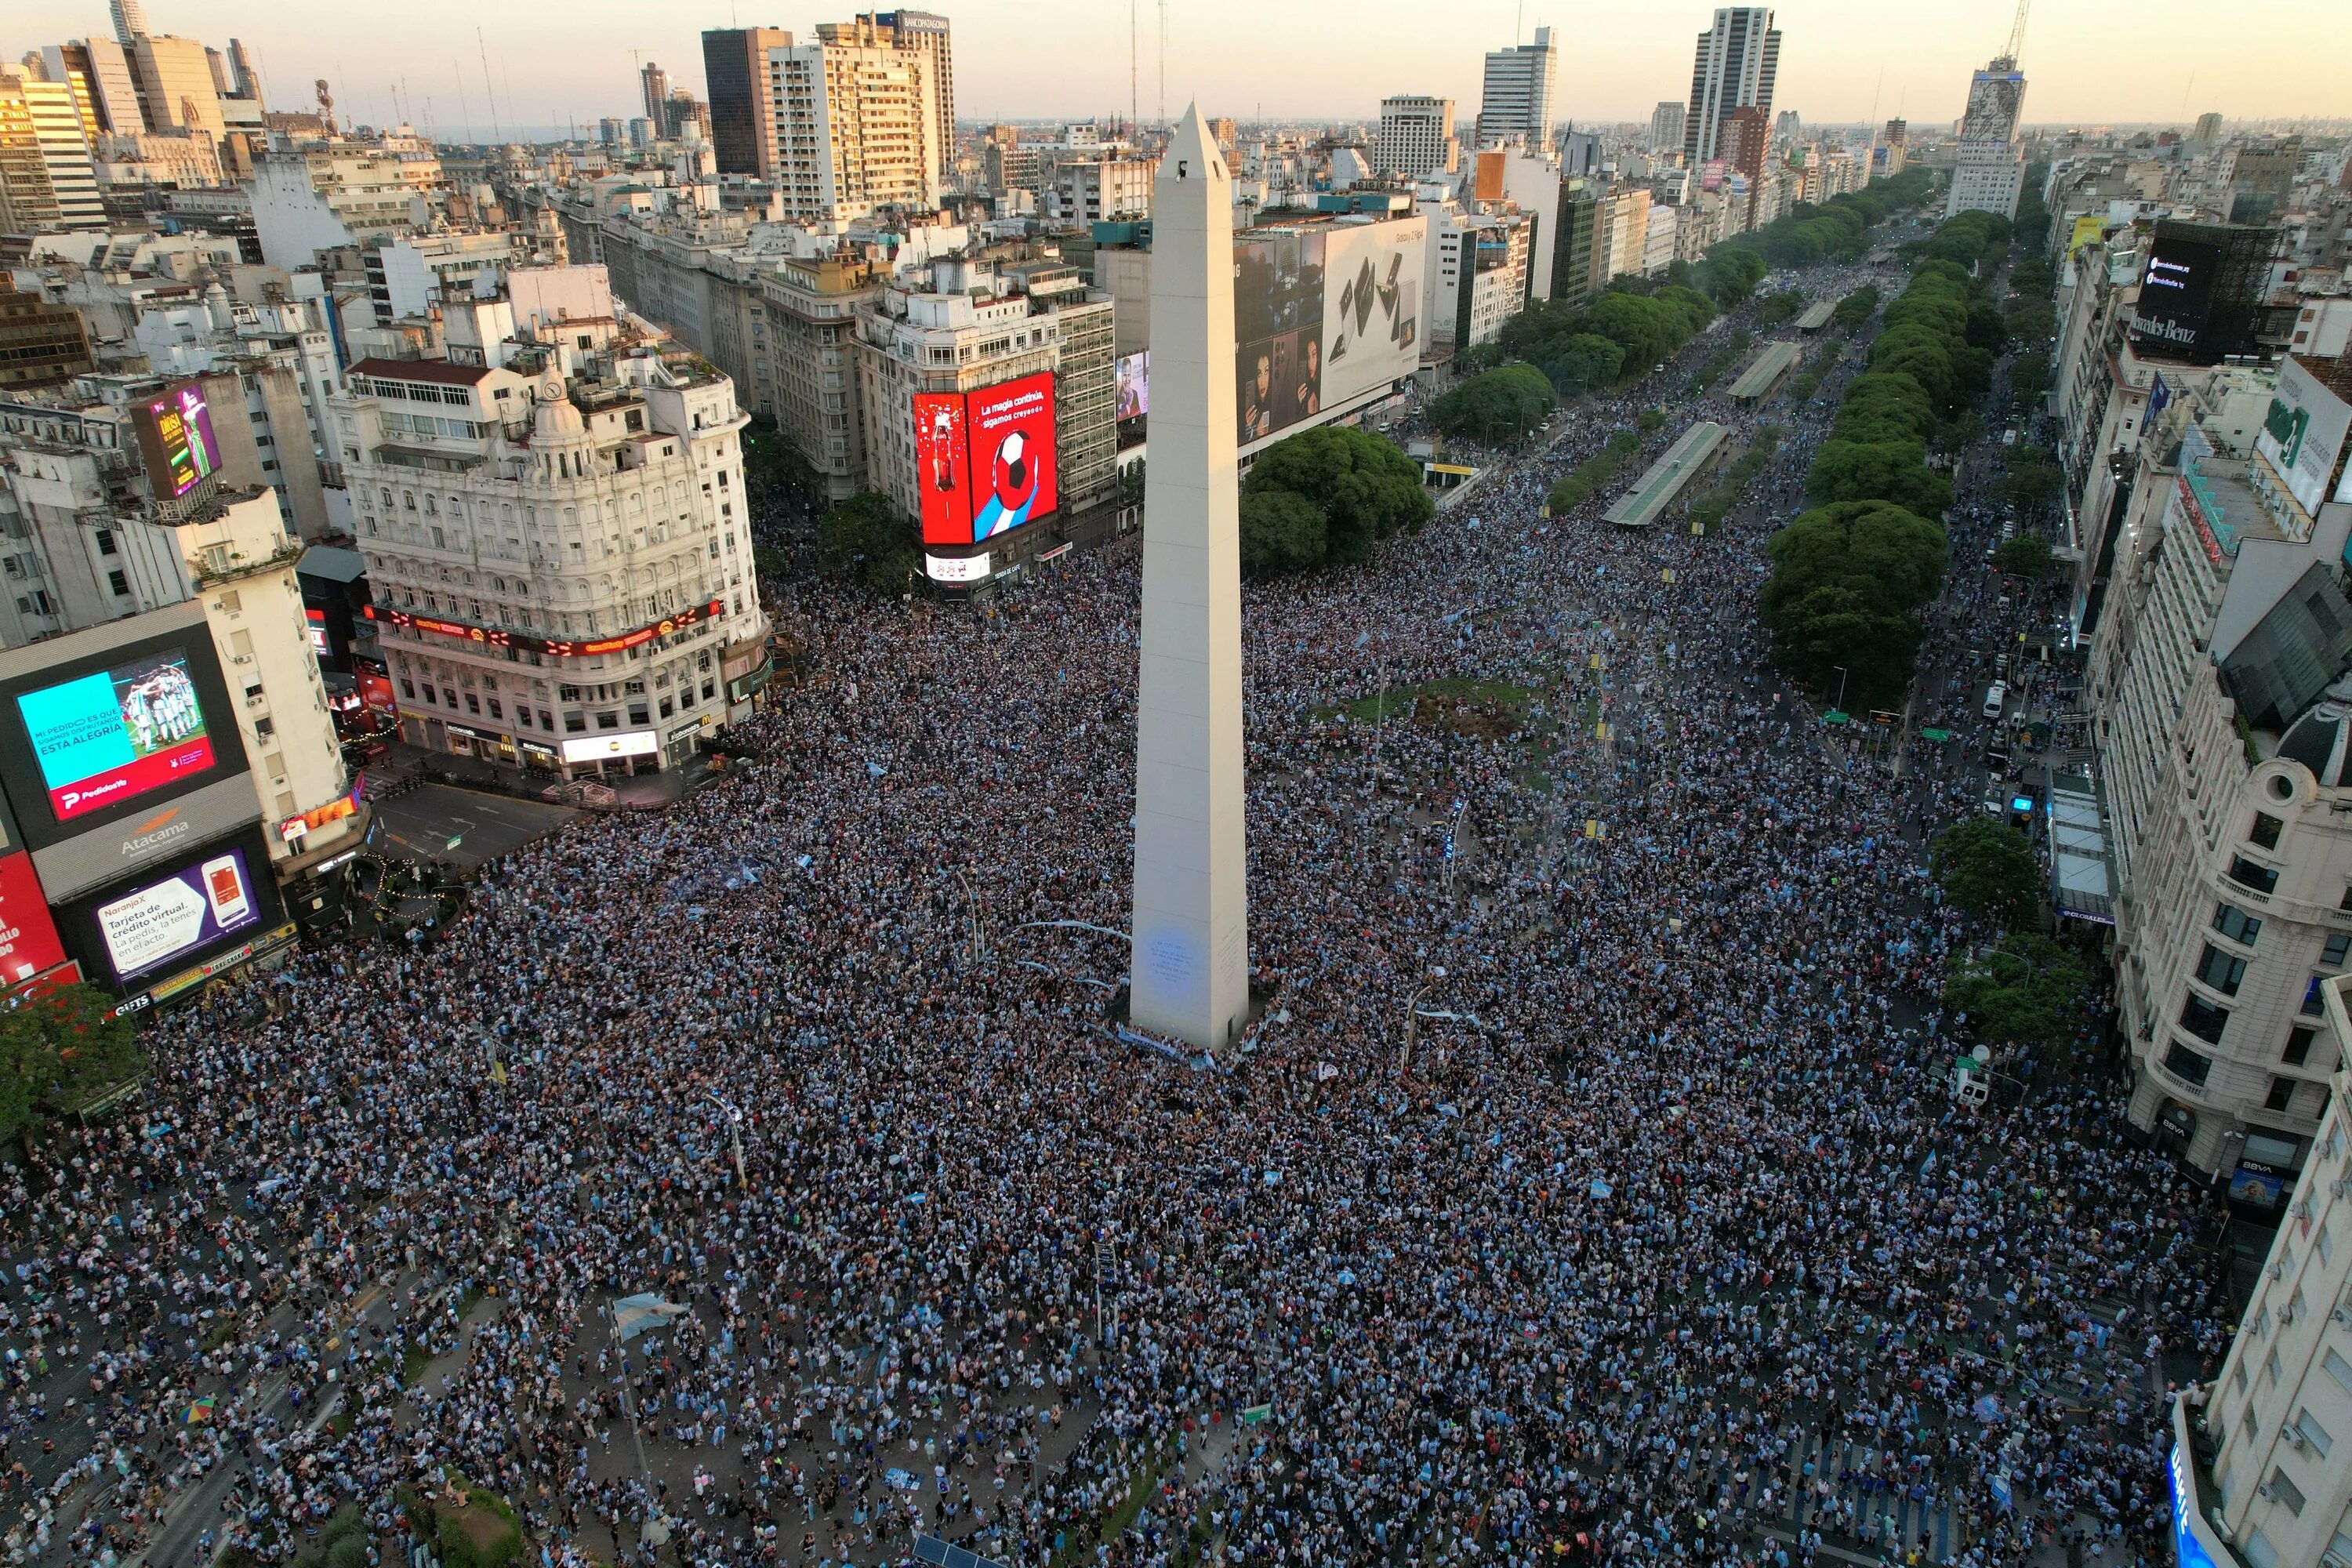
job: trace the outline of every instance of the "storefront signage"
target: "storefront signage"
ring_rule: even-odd
[[[257,805],[249,778],[241,774],[215,782],[142,816],[86,832],[34,852],[34,863],[50,900],[62,901],[164,857],[178,848],[215,838],[254,820]]]
[[[254,959],[264,957],[292,942],[299,928],[289,921],[264,934],[163,980],[148,990],[124,999],[112,1012],[119,1018],[166,1001],[210,979],[227,973]]]
[[[366,617],[400,628],[453,637],[489,648],[514,648],[556,658],[587,658],[625,651],[724,615],[725,601],[716,600],[688,607],[657,621],[614,637],[587,639],[551,639],[416,615],[387,606],[366,606]]]
[[[567,764],[657,754],[662,747],[656,731],[646,730],[603,736],[564,741],[562,747],[562,761]]]
[[[329,824],[355,815],[362,785],[355,784],[352,793],[310,811],[283,820],[277,826],[281,843],[291,843]]]
[[[665,736],[666,743],[674,743],[681,739],[697,734],[710,724],[709,717],[706,716],[700,720],[689,721],[672,728]]]

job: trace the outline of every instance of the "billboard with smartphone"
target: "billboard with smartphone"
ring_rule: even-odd
[[[218,940],[259,923],[268,910],[267,896],[256,887],[244,848],[234,844],[216,847],[163,878],[100,896],[91,911],[111,973],[122,984],[198,952]]]

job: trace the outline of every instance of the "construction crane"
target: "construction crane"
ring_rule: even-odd
[[[2020,0],[2002,59],[2005,68],[2015,69],[2021,56],[2021,47],[2027,23],[2031,0]]]

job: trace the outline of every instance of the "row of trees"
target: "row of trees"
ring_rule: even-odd
[[[1547,496],[1547,516],[1563,516],[1583,503],[1632,456],[1639,450],[1643,438],[1633,432],[1620,430],[1610,437],[1601,449],[1556,482]],[[1645,410],[1643,429],[1648,432],[1647,416],[1655,410]]]
[[[1714,293],[1714,282],[1734,266],[1744,270],[1752,264],[1735,259],[1744,254],[1754,256],[1754,279],[1769,270],[1802,268],[1833,258],[1859,258],[1867,247],[1867,232],[1890,216],[1919,205],[1932,193],[1935,176],[1923,166],[1906,170],[1888,180],[1874,182],[1864,190],[1839,195],[1820,205],[1802,204],[1762,228],[1728,238],[1713,248],[1700,269],[1700,286]],[[1737,301],[1715,295],[1727,306]]]
[[[1496,446],[1525,437],[1549,416],[1558,403],[1552,383],[1533,364],[1511,363],[1476,374],[1433,402],[1430,407],[1431,419],[1441,431]]]
[[[1713,319],[1717,309],[1705,294],[1671,284],[1646,294],[1628,289],[1611,289],[1581,310],[1559,301],[1537,300],[1504,323],[1497,341],[1504,356],[1537,367],[1561,397],[1572,396],[1635,379],[1664,361]]]
[[[0,1139],[13,1140],[56,1116],[71,1114],[146,1070],[146,1055],[131,1023],[114,1015],[112,999],[92,986],[77,984],[26,994],[0,1014]]]

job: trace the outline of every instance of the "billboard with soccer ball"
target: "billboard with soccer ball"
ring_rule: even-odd
[[[1053,374],[1043,372],[965,394],[916,394],[913,405],[922,541],[926,545],[968,545],[987,540],[1053,513],[1058,507],[1057,449]]]

